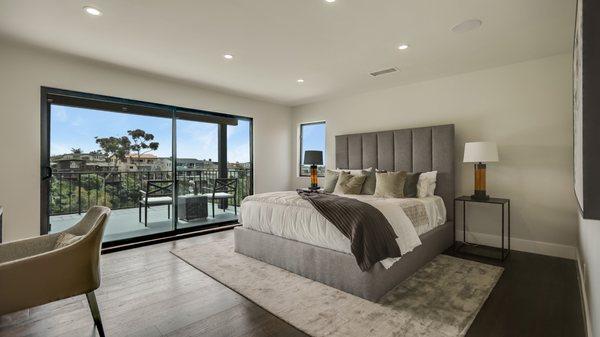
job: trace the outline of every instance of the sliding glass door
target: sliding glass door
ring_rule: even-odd
[[[195,120],[193,115],[185,114],[177,114],[177,142],[176,146],[177,156],[178,212],[178,218],[177,227],[182,228],[209,225],[227,220],[237,220],[233,217],[222,217],[220,213],[213,214],[208,211],[212,209],[212,192],[215,180],[219,178],[219,124]]]
[[[177,136],[176,147],[177,205],[177,228],[185,228],[207,226],[227,222],[237,221],[238,208],[242,199],[251,193],[251,170],[250,131],[251,121],[247,119],[233,118],[225,118],[212,122],[209,116],[182,110],[177,110],[176,115],[176,132]]]
[[[60,90],[42,88],[42,164],[41,181],[42,203],[41,234],[61,231],[73,225],[84,216],[88,208],[97,205],[110,207],[112,212],[104,237],[104,242],[116,244],[157,237],[237,221],[237,213],[241,200],[252,191],[251,119],[214,113]]]

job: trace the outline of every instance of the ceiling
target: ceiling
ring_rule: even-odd
[[[187,81],[237,94],[293,106],[337,96],[389,87],[567,52],[571,50],[572,42],[575,0],[338,0],[334,3],[317,0],[106,0],[0,0],[0,35],[54,50]],[[454,25],[472,18],[482,19],[483,25],[479,29],[459,34],[450,31]],[[96,17],[85,14],[82,9],[85,4],[100,8],[104,15]],[[395,66],[401,71],[373,78],[368,73]],[[407,43],[411,47],[402,51],[396,48],[401,43]],[[235,57],[230,60],[222,58],[227,52]],[[300,77],[305,83],[296,83]]]

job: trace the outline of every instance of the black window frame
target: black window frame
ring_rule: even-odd
[[[174,162],[176,158],[176,123],[178,116],[183,113],[194,114],[198,120],[205,119],[219,125],[219,175],[227,177],[227,163],[225,159],[227,155],[227,123],[233,119],[240,120],[245,120],[249,122],[250,171],[249,175],[249,195],[254,194],[254,121],[252,117],[234,115],[205,110],[187,108],[183,107],[103,95],[49,87],[41,86],[40,91],[41,134],[40,149],[41,176],[40,189],[40,235],[48,234],[49,230],[49,204],[50,190],[47,182],[52,173],[47,170],[50,166],[50,116],[51,106],[59,96],[62,101],[58,104],[102,110],[118,113],[118,111],[149,116],[156,116],[169,114],[172,121],[172,157]],[[201,227],[180,227],[169,231],[101,243],[103,251],[109,249],[117,247],[132,247],[174,239],[186,234],[201,233],[216,231],[227,228],[238,223],[239,219]],[[173,208],[172,218],[177,219],[176,208]],[[171,171],[176,174],[177,165],[172,165]],[[177,195],[177,184],[173,193]],[[134,112],[130,107],[134,107],[138,112]]]
[[[303,166],[302,160],[303,156],[303,126],[325,124],[325,141],[323,155],[323,160],[324,164],[319,166],[326,167],[326,134],[327,126],[326,121],[323,121],[300,123],[299,128],[299,150],[298,169],[298,173],[299,177],[309,177],[311,174],[303,174],[302,170]],[[324,177],[324,172],[321,174],[318,173],[318,177]]]

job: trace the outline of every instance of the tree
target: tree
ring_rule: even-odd
[[[81,148],[71,148],[71,152],[74,154],[82,154],[82,152]]]
[[[154,139],[154,135],[143,130],[139,129],[133,130],[128,130],[128,135],[131,139],[130,151],[136,152],[138,160],[140,159],[141,155],[153,151],[157,150],[159,146],[159,142],[152,142]]]
[[[96,142],[99,146],[101,150],[106,156],[106,160],[109,162],[113,161],[113,168],[116,170],[119,161],[123,162],[125,159],[131,148],[131,141],[127,136],[117,137],[110,136],[110,137],[99,138],[95,136]]]

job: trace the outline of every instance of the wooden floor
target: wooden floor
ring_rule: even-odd
[[[571,260],[521,252],[513,251],[504,262],[448,251],[447,254],[481,262],[503,266],[505,270],[499,281],[475,319],[466,336],[467,337],[497,337],[520,336],[535,337],[539,336],[552,337],[585,337],[585,331],[576,262]]]
[[[170,254],[168,250],[207,242],[232,235],[231,230],[212,234],[103,255],[102,262],[103,284],[96,292],[107,336],[306,336],[304,334]],[[514,252],[504,264],[505,272],[468,332],[467,337],[484,336],[584,336],[584,332],[575,263],[572,261],[524,253]],[[97,336],[85,297],[80,296],[0,317],[0,336]]]

